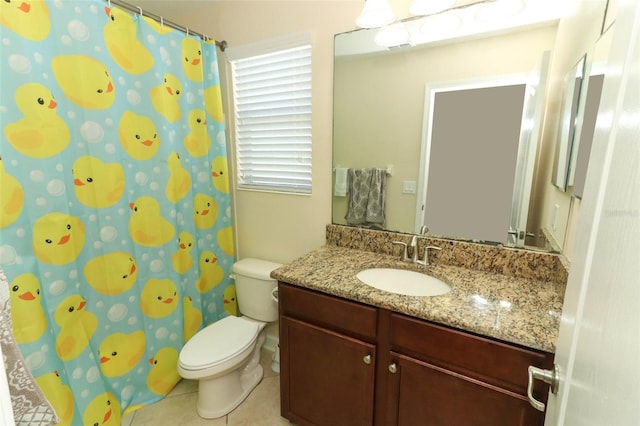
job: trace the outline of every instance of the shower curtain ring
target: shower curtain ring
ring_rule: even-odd
[[[160,21],[161,27],[164,27],[164,20],[163,16],[160,16]]]
[[[139,9],[139,13],[140,17],[143,17],[143,9],[139,6],[136,7]]]
[[[189,29],[190,28],[186,27],[186,36],[189,36]]]

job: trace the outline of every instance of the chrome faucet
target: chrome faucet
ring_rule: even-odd
[[[418,239],[422,238],[426,239],[427,238],[417,235],[413,235],[411,239],[409,244],[399,241],[394,241],[391,243],[403,246],[403,251],[401,257],[402,261],[408,262],[424,266],[430,266],[428,254],[430,249],[435,250],[441,250],[441,248],[436,246],[427,246],[424,250],[423,258],[421,261],[418,257]]]

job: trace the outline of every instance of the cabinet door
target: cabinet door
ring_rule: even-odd
[[[348,426],[369,425],[373,423],[374,378],[375,368],[375,346],[307,323],[283,316],[280,320],[281,380],[282,415],[295,423],[302,425],[331,426]]]
[[[402,426],[416,425],[425,426],[449,426],[454,425],[477,426],[527,426],[542,425],[543,415],[531,407],[526,398],[520,395],[463,375],[392,352],[391,360],[395,367],[395,373],[390,372],[388,400],[389,419],[387,424]]]

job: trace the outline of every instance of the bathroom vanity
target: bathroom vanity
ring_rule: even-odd
[[[355,276],[359,270],[374,267],[416,268],[390,256],[328,245],[271,273],[279,280],[281,379],[281,414],[298,425],[485,425],[490,426],[543,425],[544,413],[533,408],[527,398],[528,366],[551,369],[564,287],[556,283],[507,276],[445,265],[435,266],[426,271],[451,285],[452,291],[444,295],[429,297],[402,296],[377,290],[362,283]],[[545,402],[549,387],[537,381],[532,393],[537,400]]]

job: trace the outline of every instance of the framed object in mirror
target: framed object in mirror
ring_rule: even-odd
[[[605,70],[609,53],[613,31],[613,27],[609,27],[596,43],[589,68],[589,76],[587,88],[586,102],[581,134],[579,145],[575,158],[575,167],[571,167],[575,171],[575,175],[570,175],[569,186],[573,186],[572,195],[581,199],[583,194],[589,160],[596,122],[604,80]]]
[[[582,88],[585,83],[586,67],[586,53],[570,71],[569,71],[565,80],[564,90],[556,148],[552,178],[552,184],[564,192],[567,190],[570,173],[571,155],[574,145],[574,141],[579,141],[585,101]],[[575,144],[577,149],[577,142]]]

